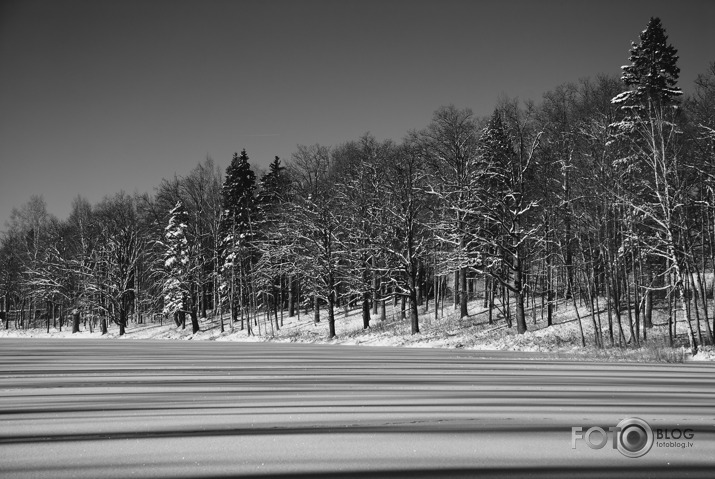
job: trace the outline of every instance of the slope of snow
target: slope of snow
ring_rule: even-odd
[[[128,324],[125,339],[203,340],[248,342],[266,341],[430,348],[462,348],[476,350],[519,351],[541,353],[546,356],[582,360],[648,361],[679,362],[690,360],[715,360],[715,348],[706,345],[694,358],[690,355],[685,333],[685,324],[680,320],[677,325],[678,335],[672,349],[668,344],[667,320],[662,313],[654,312],[655,327],[647,331],[648,341],[636,347],[624,323],[624,335],[628,344],[625,348],[618,348],[617,326],[614,326],[615,346],[611,346],[608,334],[606,315],[602,314],[605,348],[596,348],[590,311],[585,307],[579,307],[586,344],[582,347],[579,325],[572,305],[561,304],[556,310],[553,326],[548,328],[538,313],[536,318],[529,313],[527,317],[528,331],[522,335],[517,334],[516,327],[508,328],[504,319],[497,319],[494,324],[488,324],[485,310],[474,301],[470,306],[470,316],[459,320],[457,312],[446,306],[443,315],[435,320],[433,308],[426,312],[420,307],[420,334],[411,335],[409,319],[401,320],[399,311],[388,305],[386,320],[372,319],[370,328],[362,329],[361,309],[353,308],[346,316],[343,309],[336,310],[336,338],[328,339],[327,311],[321,311],[321,321],[314,325],[312,312],[291,318],[284,313],[282,326],[279,330],[266,319],[265,314],[260,314],[252,336],[240,328],[240,320],[231,328],[226,313],[224,317],[225,332],[221,333],[218,318],[209,313],[208,318],[200,320],[201,331],[191,335],[190,323],[186,329],[177,328],[172,321],[144,324]],[[91,333],[84,326],[79,334],[71,334],[71,325],[60,331],[54,329],[4,330],[0,330],[0,337],[12,337],[93,338],[102,337],[97,328]],[[112,325],[105,339],[119,339],[117,326]]]

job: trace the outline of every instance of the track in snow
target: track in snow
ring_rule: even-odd
[[[1,339],[0,344],[0,477],[225,477],[240,476],[285,477],[471,477],[480,472],[490,476],[577,477],[672,477],[682,475],[712,477],[715,466],[715,365],[706,363],[677,365],[551,361],[520,353],[262,343],[237,343],[170,341]],[[572,427],[613,426],[626,417],[641,417],[655,429],[693,429],[692,448],[653,447],[643,458],[628,458],[609,446],[593,450],[580,440],[572,450]]]

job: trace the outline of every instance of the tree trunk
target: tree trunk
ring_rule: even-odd
[[[436,266],[436,262],[433,275],[433,289],[434,317],[434,321],[438,320],[439,302],[439,282],[440,284],[439,278],[437,275]]]
[[[620,282],[617,277],[618,271],[617,265],[612,268],[611,274],[613,283],[611,286],[612,298],[614,307],[614,311],[619,331],[618,330],[619,338],[619,344],[622,348],[626,345],[626,341],[622,323],[622,316],[620,308]]]
[[[578,310],[578,307],[575,296],[573,293],[574,290],[573,285],[568,285],[567,283],[567,288],[572,292],[571,297],[572,302],[577,318],[581,340],[582,346],[585,347],[586,345],[581,316]],[[571,281],[567,275],[567,282]],[[595,327],[595,321],[594,324]],[[593,319],[593,314],[592,317]]]
[[[289,312],[288,316],[292,318],[295,314],[295,303],[294,288],[294,284],[293,275],[288,275],[288,308]]]
[[[538,280],[535,276],[532,283],[530,286],[529,292],[529,296],[531,304],[531,309],[532,319],[533,325],[537,325],[537,314],[536,297],[536,293],[538,284],[537,282]]]
[[[415,289],[416,293],[416,299],[418,306],[422,305],[423,301],[422,287],[422,283],[421,280],[418,275],[418,278]]]
[[[668,339],[671,349],[673,346],[673,311],[674,313],[673,306],[673,295],[669,293],[668,298]]]
[[[467,268],[462,267],[459,271],[459,283],[460,293],[459,297],[460,303],[460,319],[468,316],[468,304],[467,281]]]
[[[641,314],[640,307],[640,295],[639,291],[640,285],[640,276],[638,273],[638,266],[637,255],[632,251],[632,265],[633,283],[634,305],[634,314],[636,330],[636,335],[640,335],[640,318]],[[644,324],[643,338],[645,339],[646,334],[645,321]]]
[[[220,330],[222,333],[225,332],[225,328],[222,308],[222,304],[221,300],[216,292],[216,283],[214,280],[214,288],[213,311],[212,315],[218,314],[219,319],[220,323]],[[233,322],[230,322],[230,326],[233,331]]]
[[[411,326],[411,334],[416,334],[420,332],[419,328],[418,319],[418,304],[416,290],[414,287],[411,287],[409,292],[410,296],[409,301],[410,312]]]
[[[703,317],[706,328],[706,332],[709,342],[713,343],[713,332],[710,326],[707,302],[707,293],[705,273],[704,270],[705,266],[704,262],[705,260],[703,257],[703,271],[701,275],[700,270],[695,264],[694,266],[695,272],[695,276],[697,279],[697,295],[701,298],[703,313]]]
[[[603,328],[602,324],[600,307],[598,294],[595,294],[594,297],[598,323],[598,327],[600,342],[600,347],[603,348],[605,347],[604,343],[603,332]]]
[[[200,285],[196,281],[192,280],[190,284],[189,299],[189,310],[192,327],[192,334],[194,334],[200,330],[198,319],[200,294]]]
[[[628,314],[629,326],[630,339],[637,347],[639,344],[639,338],[634,328],[633,315],[631,308],[631,297],[630,284],[628,278],[628,271],[626,263],[624,258],[623,271],[623,278],[624,292],[626,300],[626,305]]]
[[[80,314],[79,310],[75,309],[72,313],[73,319],[73,323],[72,334],[74,334],[80,332]]]
[[[686,292],[684,288],[682,278],[679,283],[679,293],[682,305],[683,312],[685,316],[687,327],[688,325],[688,337],[690,349],[693,355],[696,355],[698,351],[698,347],[692,326],[691,320],[688,309],[688,301],[686,297]]]
[[[514,259],[512,276],[513,274],[512,284],[514,292],[516,311],[517,332],[520,334],[526,333],[527,327],[525,317],[522,278],[522,269],[521,260],[518,250]]]
[[[489,305],[488,300],[489,302],[489,295],[490,285],[489,278],[485,273],[483,281],[484,290],[483,297],[483,303],[482,307],[486,309]]]
[[[314,306],[314,324],[316,324],[320,322],[319,301],[318,295],[314,293],[314,302],[313,300]]]
[[[381,286],[381,290],[382,298],[380,302],[380,321],[383,322],[386,320],[386,295],[387,291],[385,286]]]
[[[120,300],[119,315],[119,335],[124,336],[127,323],[128,315],[129,313],[124,299]]]
[[[675,310],[678,306],[675,303],[674,295],[673,279],[672,275],[668,273],[668,338],[670,341],[670,347],[673,348],[673,319],[675,316]]]
[[[494,298],[496,285],[496,281],[493,280],[493,278],[489,278],[488,302],[488,324],[494,324],[493,318],[494,302]]]
[[[512,323],[513,318],[511,313],[510,302],[510,290],[506,286],[502,285],[501,291],[502,293],[501,302],[504,312],[508,328],[512,328],[513,324]]]
[[[514,293],[516,312],[517,331],[520,335],[527,331],[527,327],[525,318],[524,301],[523,295],[522,291],[518,291]]]
[[[20,329],[24,329],[23,325],[24,321],[25,310],[26,298],[23,296],[21,300],[21,305],[19,317],[20,321],[20,327],[18,328],[18,315],[15,316],[15,329]],[[61,332],[61,327],[60,330]]]
[[[686,296],[688,300],[688,307],[690,307],[690,301],[692,297],[693,303],[693,308],[695,312],[695,317],[696,329],[698,337],[698,343],[701,344],[703,343],[702,338],[702,334],[700,322],[700,316],[698,308],[697,294],[696,285],[692,284],[691,286],[692,273],[690,269],[686,267],[685,270],[686,274],[685,287],[686,292]],[[688,322],[690,323],[691,314],[689,310],[688,315]]]
[[[370,321],[371,317],[370,316],[371,312],[370,303],[371,295],[370,291],[364,291],[362,301],[362,309],[363,329],[368,329],[370,325]]]
[[[644,324],[645,328],[649,329],[653,328],[652,316],[653,304],[653,292],[650,288],[645,291],[644,317]],[[651,279],[652,282],[652,276]]]
[[[335,323],[335,315],[334,311],[335,307],[335,288],[334,279],[331,275],[328,282],[328,312],[329,334],[329,339],[336,338]]]
[[[608,320],[609,335],[611,347],[615,346],[615,340],[613,328],[613,318],[611,304],[611,288],[610,267],[604,266],[604,276],[605,287],[607,316]]]
[[[198,320],[198,313],[196,305],[193,305],[192,310],[191,308],[190,314],[192,326],[192,333],[194,334],[200,331],[200,328]]]
[[[140,297],[139,267],[136,263],[134,270],[134,283],[135,287],[134,296],[134,307],[137,324],[141,324],[142,320],[141,316]]]
[[[207,316],[207,308],[208,310],[207,303],[208,295],[207,291],[208,285],[204,283],[202,279],[202,283],[199,285],[198,290],[200,294],[200,304],[201,318],[206,320]]]
[[[547,326],[553,326],[553,312],[554,310],[553,305],[554,301],[553,274],[552,258],[548,249],[548,244],[547,242],[546,263],[546,276],[545,280],[546,298]]]
[[[378,299],[379,283],[379,279],[376,270],[376,263],[374,255],[371,260],[372,278],[372,314],[377,317],[378,311]]]
[[[279,279],[278,289],[274,288],[273,293],[274,317],[276,330],[278,331],[280,330],[279,319],[279,307],[281,311],[281,317],[282,315],[282,311],[283,305],[282,305],[280,292],[282,289],[280,278]]]
[[[250,322],[245,319],[247,308],[244,304],[244,294],[243,273],[241,269],[239,277],[239,297],[240,319],[240,330],[242,331],[247,328],[249,337],[251,334],[251,327]],[[235,300],[234,296],[235,292],[235,287],[231,286],[231,296],[233,303],[230,303],[231,313],[230,311],[231,320],[230,318],[232,324],[238,320],[238,316],[235,310]]]
[[[218,241],[215,239],[214,246],[214,271],[212,283],[213,305],[213,311],[215,316],[217,309],[220,323],[220,330],[223,334],[225,330],[222,307],[222,302],[218,286],[218,274],[219,270],[218,259]],[[231,329],[233,330],[233,322],[230,322]]]

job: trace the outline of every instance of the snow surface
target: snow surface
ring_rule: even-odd
[[[557,478],[605,477],[634,478],[712,477],[715,460],[714,364],[655,364],[523,361],[521,354],[437,349],[383,348],[286,344],[249,344],[172,341],[3,339],[0,343],[0,425],[0,475],[3,479],[239,477],[330,478],[522,477]],[[572,427],[611,427],[628,417],[639,417],[655,427],[693,430],[693,447],[682,449],[653,444],[652,450],[638,460],[626,457],[612,447],[592,449],[581,439],[572,449]]]
[[[432,305],[427,313],[420,307],[420,334],[411,335],[409,320],[400,320],[400,310],[394,310],[390,302],[387,306],[387,318],[383,323],[375,316],[369,329],[363,329],[361,311],[358,307],[351,309],[346,316],[343,309],[336,309],[336,338],[328,339],[327,311],[321,309],[321,322],[313,324],[313,311],[289,318],[285,311],[283,317],[284,325],[278,330],[267,321],[264,312],[259,315],[259,325],[253,325],[254,335],[249,336],[246,330],[240,330],[240,322],[235,323],[232,331],[226,312],[224,316],[225,332],[221,334],[218,317],[209,312],[206,319],[200,318],[201,331],[192,335],[190,323],[186,329],[177,328],[171,319],[165,319],[162,323],[128,324],[125,339],[147,339],[258,342],[266,341],[381,346],[400,346],[416,348],[450,348],[474,350],[518,351],[543,354],[544,356],[575,360],[588,360],[656,362],[715,361],[715,348],[705,345],[693,358],[688,348],[685,323],[679,317],[675,347],[668,347],[667,319],[662,311],[654,311],[654,328],[647,331],[649,340],[639,347],[629,344],[627,348],[610,347],[605,311],[601,313],[606,349],[595,348],[590,313],[586,306],[579,308],[587,345],[582,347],[577,318],[572,304],[561,303],[554,314],[554,326],[547,327],[537,307],[537,323],[527,309],[527,332],[522,335],[517,334],[516,327],[508,328],[504,319],[496,319],[494,324],[488,324],[486,312],[478,302],[472,302],[469,309],[471,315],[461,320],[449,304],[444,306],[444,315],[435,320]],[[47,332],[46,328],[22,330],[0,330],[0,337],[105,338],[119,338],[117,325],[110,325],[109,333],[103,337],[96,326],[91,334],[83,324],[79,333],[73,334],[69,323],[62,331],[52,328]],[[630,335],[624,318],[624,333],[627,341]],[[706,330],[703,322],[703,335]]]

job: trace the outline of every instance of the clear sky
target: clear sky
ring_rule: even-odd
[[[94,203],[115,192],[151,191],[165,177],[186,174],[209,154],[225,170],[233,153],[245,147],[252,163],[264,167],[275,155],[287,160],[298,144],[337,144],[370,132],[379,139],[401,139],[410,129],[426,127],[438,106],[471,107],[478,116],[490,114],[499,96],[539,99],[543,93],[563,83],[602,73],[617,74],[627,61],[629,47],[652,16],[659,16],[680,56],[681,86],[687,91],[715,56],[715,0],[626,1],[526,0],[477,1],[321,0],[204,1],[0,0],[0,230],[14,207],[25,203],[32,194],[43,194],[51,214],[65,218],[77,193]]]

